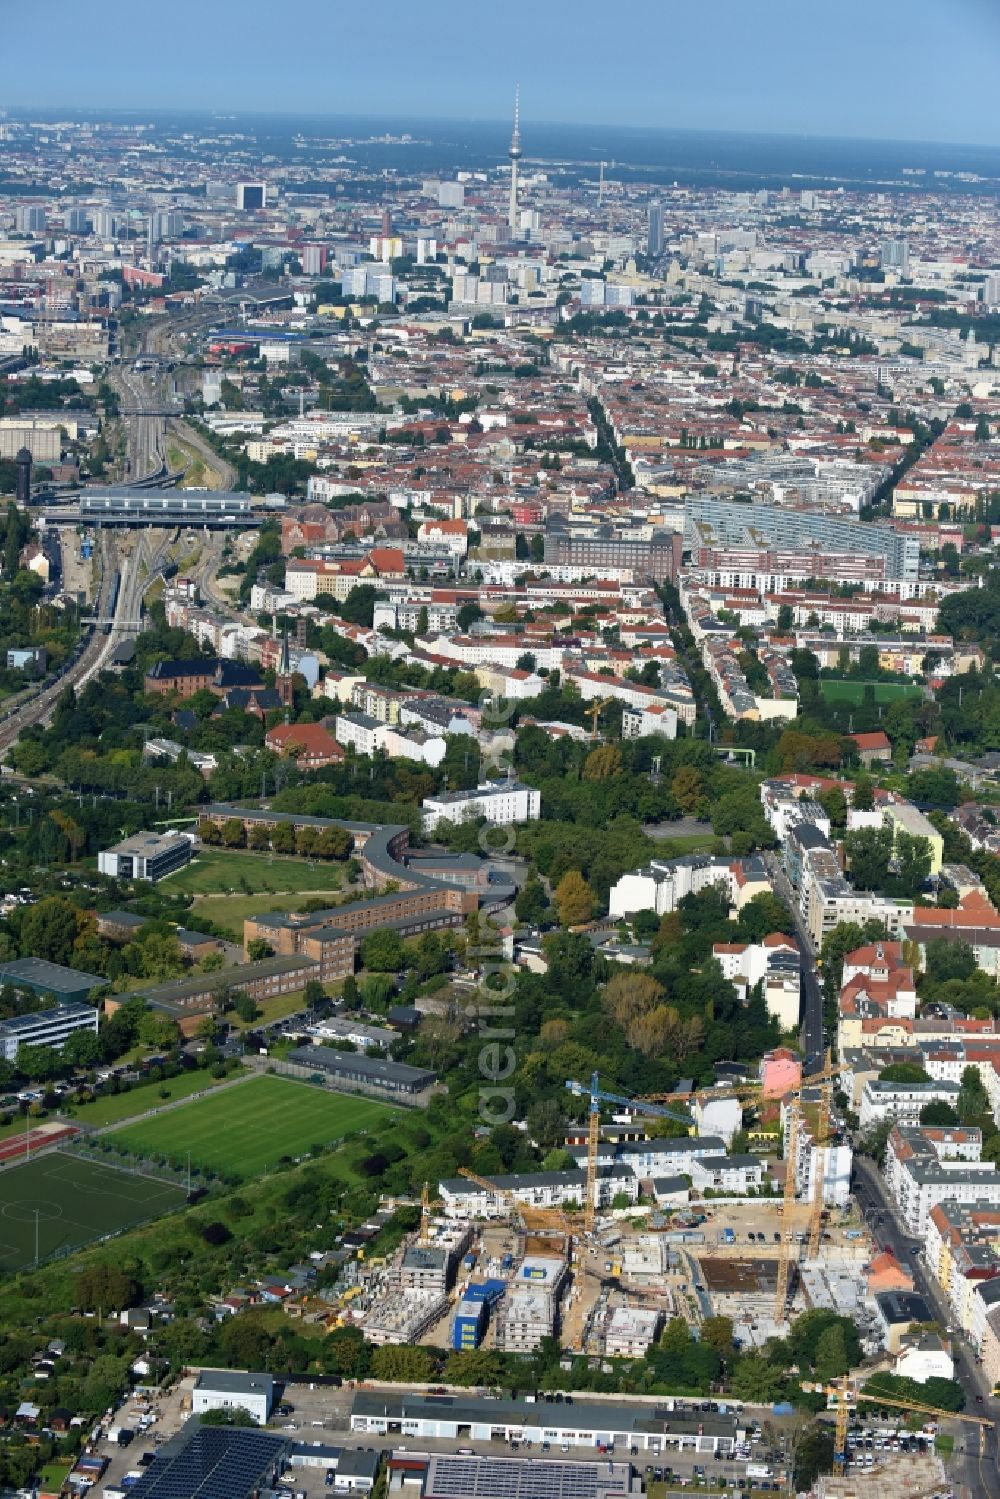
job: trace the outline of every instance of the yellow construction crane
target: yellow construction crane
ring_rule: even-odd
[[[991,1419],[961,1412],[952,1412],[917,1402],[885,1396],[877,1392],[857,1388],[846,1375],[842,1380],[827,1384],[804,1381],[801,1387],[807,1392],[826,1395],[829,1408],[835,1411],[834,1471],[842,1475],[846,1465],[846,1442],[851,1413],[859,1401],[918,1414],[930,1415],[942,1419],[957,1419],[977,1424],[985,1428],[992,1428],[994,1423]]]
[[[608,705],[608,700],[595,701],[590,707],[584,709],[584,716],[591,720],[591,741],[596,740],[598,732],[598,726],[599,720]]]
[[[421,1217],[419,1237],[419,1245],[426,1246],[430,1241],[430,1216],[432,1208],[441,1206],[440,1199],[431,1200],[429,1183],[425,1181],[421,1195]]]
[[[778,1265],[774,1318],[779,1323],[784,1320],[788,1300],[794,1235],[791,1225],[796,1199],[796,1181],[799,1144],[802,1125],[802,1093],[816,1087],[823,1088],[845,1068],[829,1063],[829,1055],[822,1071],[801,1079],[799,1087],[792,1092],[792,1100],[786,1113],[785,1163],[786,1173],[782,1212],[782,1231]],[[821,1172],[822,1152],[818,1152],[817,1171],[814,1180],[814,1199],[811,1211],[810,1223],[822,1224],[823,1188],[826,1173]],[[825,1101],[821,1103],[821,1113],[829,1117],[829,1109]]]
[[[833,1075],[831,1071],[831,1052],[827,1050],[824,1069],[825,1076],[820,1084],[820,1095],[815,1136],[816,1150],[812,1203],[809,1228],[808,1259],[814,1259],[818,1255],[822,1231],[822,1220],[826,1165],[826,1148],[832,1132]]]

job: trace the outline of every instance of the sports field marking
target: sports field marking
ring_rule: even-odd
[[[19,1222],[31,1223],[38,1217],[39,1221],[48,1222],[59,1220],[65,1216],[61,1204],[40,1199],[27,1198],[4,1204],[0,1211],[3,1217]]]
[[[97,1181],[90,1186],[88,1196],[106,1196],[124,1202],[144,1203],[151,1202],[164,1193],[174,1190],[171,1184],[162,1182],[146,1173],[134,1172],[129,1168],[123,1166],[114,1174],[100,1163],[94,1163],[97,1170],[103,1172],[114,1180],[132,1180],[139,1184],[147,1184],[156,1190],[138,1191],[118,1191]],[[59,1171],[52,1171],[46,1174],[46,1179],[65,1183],[72,1188],[78,1188],[78,1177],[72,1173],[67,1175]]]

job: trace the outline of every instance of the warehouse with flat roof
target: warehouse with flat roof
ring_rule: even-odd
[[[742,1412],[730,1410],[725,1413],[667,1409],[653,1404],[605,1403],[574,1399],[572,1404],[485,1399],[469,1395],[424,1395],[412,1392],[360,1390],[355,1393],[351,1410],[351,1430],[364,1433],[445,1440],[563,1442],[576,1447],[637,1447],[642,1454],[685,1450],[713,1455],[729,1455],[745,1436],[745,1423]]]

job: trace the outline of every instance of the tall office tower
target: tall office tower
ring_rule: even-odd
[[[90,226],[90,217],[86,210],[77,208],[67,211],[64,217],[64,225],[67,233],[85,233]]]
[[[381,225],[381,233],[383,238],[389,237],[391,233],[391,209],[387,204],[383,209]]]
[[[890,239],[882,241],[880,247],[880,264],[883,269],[889,268],[898,270],[904,275],[908,274],[909,268],[909,244],[906,236],[896,239]]]
[[[648,209],[647,254],[649,258],[656,258],[662,254],[664,245],[663,220],[663,210],[662,203],[658,201],[650,202]]]
[[[236,205],[237,211],[252,212],[262,209],[266,206],[266,184],[261,182],[256,183],[238,182],[236,190]]]
[[[515,89],[515,100],[513,132],[508,154],[511,162],[510,194],[508,218],[509,235],[512,240],[516,237],[518,229],[518,163],[522,155],[519,127],[519,83]]]

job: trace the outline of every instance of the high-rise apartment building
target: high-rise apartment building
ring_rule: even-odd
[[[655,258],[663,254],[664,242],[664,228],[663,207],[661,202],[655,201],[649,204],[648,211],[647,240],[647,255],[651,258]]]
[[[32,234],[44,232],[47,226],[47,216],[45,208],[28,205],[22,205],[17,208],[15,218],[17,232]]]
[[[908,274],[909,268],[909,246],[908,239],[904,237],[883,240],[880,245],[880,265],[882,269],[890,269],[897,270],[904,275]]]

